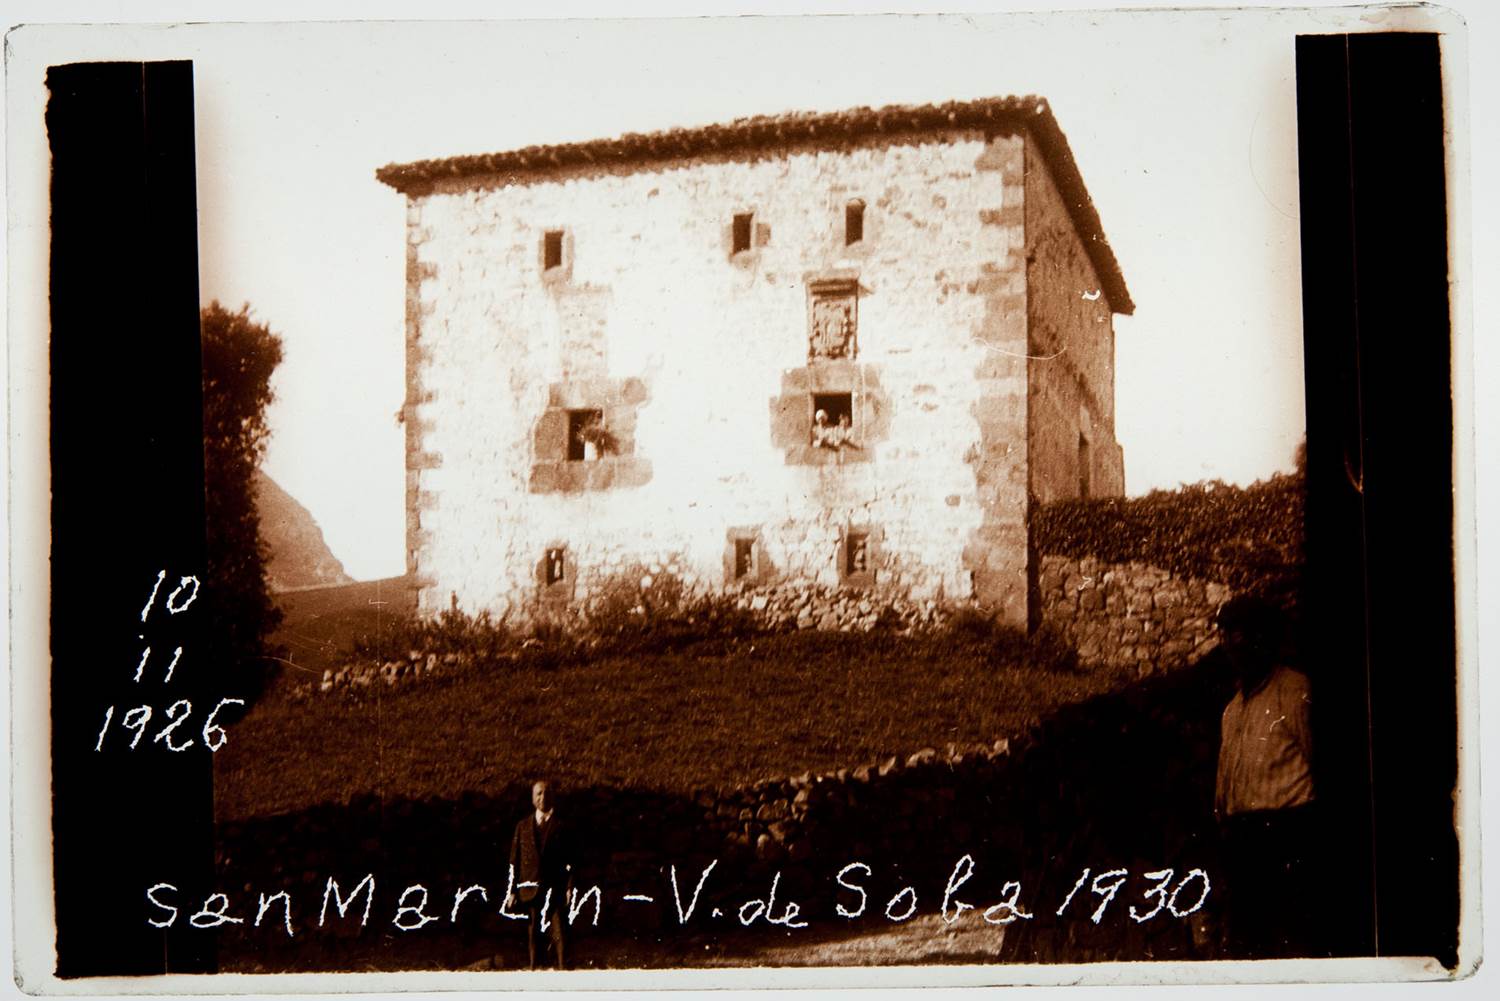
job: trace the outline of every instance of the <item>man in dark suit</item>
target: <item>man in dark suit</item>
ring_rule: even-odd
[[[525,908],[527,915],[529,965],[536,969],[538,931],[548,935],[554,945],[556,968],[565,970],[564,937],[566,899],[571,886],[571,861],[567,835],[562,823],[555,815],[553,791],[546,781],[537,781],[531,790],[534,810],[516,824],[509,859],[515,882],[514,896]]]

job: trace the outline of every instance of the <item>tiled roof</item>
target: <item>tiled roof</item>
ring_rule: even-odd
[[[880,109],[860,108],[831,113],[794,113],[738,119],[726,124],[678,129],[559,145],[535,146],[510,151],[388,165],[375,171],[378,180],[406,194],[424,194],[439,180],[487,176],[515,184],[566,168],[634,168],[657,162],[706,155],[730,155],[797,146],[832,146],[870,136],[959,129],[1027,129],[1041,148],[1114,311],[1129,314],[1135,307],[1065,138],[1044,99],[1032,95],[918,106],[888,106]]]

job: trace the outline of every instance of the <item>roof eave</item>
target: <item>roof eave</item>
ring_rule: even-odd
[[[558,145],[536,146],[511,151],[387,165],[376,170],[377,180],[412,198],[430,193],[439,181],[469,177],[503,178],[507,184],[569,168],[623,168],[697,156],[743,153],[754,150],[820,142],[847,142],[872,136],[958,129],[982,129],[986,131],[1030,130],[1041,147],[1114,312],[1131,316],[1135,307],[1067,142],[1045,99],[1030,95],[934,105],[851,109],[840,112],[763,116],[722,124]]]

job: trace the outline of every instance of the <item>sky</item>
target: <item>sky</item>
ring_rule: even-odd
[[[1288,468],[1304,429],[1292,36],[1330,15],[1235,11],[1170,15],[1157,12],[941,17],[931,16],[419,23],[208,24],[134,29],[137,57],[194,59],[199,187],[201,296],[235,308],[244,302],[284,340],[264,469],[312,512],[349,574],[364,580],[404,571],[404,435],[395,418],[404,394],[404,198],[373,179],[381,164],[723,121],[743,115],[1025,94],[1045,96],[1070,143],[1138,308],[1117,320],[1116,435],[1124,449],[1127,494],[1211,478],[1246,484]]]

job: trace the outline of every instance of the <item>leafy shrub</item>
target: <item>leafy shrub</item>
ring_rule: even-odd
[[[437,655],[456,654],[481,661],[494,659],[516,650],[520,640],[505,622],[494,622],[487,611],[475,616],[453,609],[444,611],[432,619],[401,619],[378,632],[357,637],[354,642],[354,651],[358,656],[375,659],[403,658],[411,651]]]
[[[633,563],[595,585],[585,609],[588,631],[596,636],[604,637],[624,634],[677,617],[685,611],[692,601],[682,579],[667,569],[653,572],[641,563]]]
[[[613,638],[631,635],[662,619],[671,617],[681,605],[685,589],[680,579],[666,571],[653,574],[645,565],[634,563],[607,577],[593,588],[585,609],[588,632],[596,639]]]
[[[1033,536],[1040,553],[1078,558],[1094,557],[1108,563],[1145,562],[1184,576],[1223,581],[1236,591],[1286,594],[1295,590],[1303,564],[1305,479],[1298,473],[1279,475],[1244,488],[1212,480],[1130,499],[1114,498],[1063,501],[1037,506],[1032,515]]]
[[[1029,635],[1025,630],[1003,624],[993,615],[976,606],[962,606],[950,615],[939,636],[939,642],[945,642],[960,653],[980,655],[989,659],[993,666],[1027,665],[1053,671],[1070,671],[1078,668],[1076,651],[1062,636],[1047,626]]]
[[[555,618],[540,618],[532,623],[529,635],[523,644],[524,648],[545,647],[561,647],[569,641],[571,635],[566,624]]]
[[[1049,670],[1063,672],[1077,671],[1079,667],[1077,652],[1073,645],[1055,628],[1045,625],[1027,638],[1027,657],[1029,664]]]
[[[270,378],[282,359],[281,340],[266,325],[252,320],[248,305],[233,313],[212,301],[200,314],[203,382],[203,435],[205,491],[205,565],[203,574],[208,644],[204,662],[219,664],[233,680],[236,695],[255,702],[279,666],[274,656],[285,652],[273,648],[268,639],[282,617],[272,601],[266,575],[268,553],[260,537],[254,478],[270,434],[265,411],[273,399]]]
[[[658,653],[705,640],[733,639],[762,631],[756,615],[737,606],[734,596],[714,593],[692,595],[678,576],[667,572],[650,573],[644,566],[630,566],[599,584],[581,613],[573,608],[543,609],[522,632],[492,618],[487,611],[474,616],[452,608],[433,618],[402,619],[355,638],[352,646],[356,659],[378,662],[407,659],[411,653],[436,656],[459,667],[508,665],[523,669],[548,670],[603,656]]]
[[[654,573],[641,564],[631,564],[596,586],[586,608],[586,631],[590,648],[597,653],[653,653],[708,639],[727,639],[753,634],[761,628],[754,614],[738,607],[733,595],[710,593],[692,594],[678,575],[665,570]]]
[[[681,613],[689,626],[694,626],[706,637],[736,638],[756,634],[767,630],[759,616],[745,608],[741,607],[733,595],[712,592],[692,598]]]
[[[984,645],[993,641],[998,631],[1002,628],[993,615],[977,607],[965,605],[958,608],[950,615],[945,624],[944,633],[949,640],[957,645],[964,646]]]

